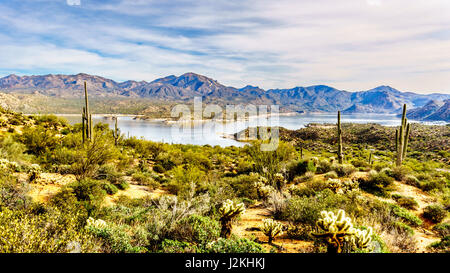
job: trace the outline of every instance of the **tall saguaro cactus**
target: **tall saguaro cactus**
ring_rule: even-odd
[[[396,166],[401,166],[403,161],[406,157],[408,142],[410,131],[410,125],[407,121],[406,114],[406,104],[404,104],[403,109],[402,118],[400,128],[396,130]]]
[[[343,164],[343,150],[342,137],[341,120],[341,114],[339,110],[338,113],[338,121],[337,125],[338,141],[338,148],[337,155],[339,164]]]
[[[118,127],[118,118],[117,116],[113,119],[115,119],[115,127],[113,133],[114,141],[116,146],[118,145],[118,141],[120,136],[120,131]]]
[[[92,140],[93,131],[92,120],[92,115],[90,114],[89,107],[88,94],[86,82],[84,82],[85,100],[85,106],[83,107],[82,120],[82,131],[83,143],[84,143],[86,139],[90,141]]]

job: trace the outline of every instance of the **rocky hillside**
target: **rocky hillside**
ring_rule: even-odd
[[[408,118],[416,120],[431,121],[445,121],[450,122],[450,100],[442,101],[438,101],[432,100],[422,107],[421,107],[408,111],[407,116]]]

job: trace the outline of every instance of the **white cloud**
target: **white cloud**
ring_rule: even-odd
[[[77,8],[60,9],[56,11],[16,9],[0,5],[0,27],[4,24],[0,61],[0,71],[12,70],[82,72],[98,74],[120,80],[132,79],[141,80],[151,80],[156,77],[192,71],[212,77],[225,84],[239,87],[248,84],[258,85],[263,88],[287,88],[299,85],[328,84],[345,90],[364,90],[384,83],[406,91],[431,92],[450,92],[450,1],[442,0],[355,0],[337,1],[333,0],[273,1],[266,0],[238,1],[181,0],[173,1],[127,1],[89,1]]]

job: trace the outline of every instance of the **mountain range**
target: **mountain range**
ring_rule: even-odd
[[[413,109],[407,112],[407,116],[409,119],[427,121],[432,121],[441,120],[445,121],[450,122],[450,100],[442,101],[438,101],[432,100],[423,106]]]
[[[63,98],[80,98],[83,94],[83,85],[86,80],[90,96],[98,98],[106,97],[123,98],[143,98],[167,101],[192,101],[195,96],[201,96],[206,103],[214,102],[221,104],[233,103],[278,104],[283,111],[332,112],[341,110],[345,113],[399,113],[403,104],[407,104],[409,109],[435,106],[429,105],[432,101],[436,104],[446,105],[450,99],[450,94],[419,94],[411,92],[401,92],[389,86],[381,86],[365,91],[350,92],[323,85],[318,85],[306,87],[297,87],[289,89],[273,89],[265,90],[258,87],[249,85],[242,88],[237,88],[223,85],[216,81],[205,76],[193,73],[186,73],[178,77],[173,75],[151,81],[133,81],[117,82],[113,80],[98,76],[81,73],[74,75],[54,75],[18,76],[13,74],[0,79],[0,92],[11,94],[32,94]],[[426,116],[427,120],[448,118],[448,111],[444,111],[440,114]],[[427,112],[426,108],[423,112],[409,113],[409,115],[414,116]],[[423,119],[423,115],[417,118]]]

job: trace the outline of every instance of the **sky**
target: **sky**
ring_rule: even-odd
[[[249,84],[265,89],[323,84],[350,91],[366,90],[382,85],[389,85],[399,90],[423,93],[450,93],[450,1],[444,0],[215,0],[1,0],[0,5],[0,77],[11,74],[24,75],[89,73],[118,81],[133,80],[151,81],[161,77],[192,72],[208,76],[227,86],[242,87]]]

